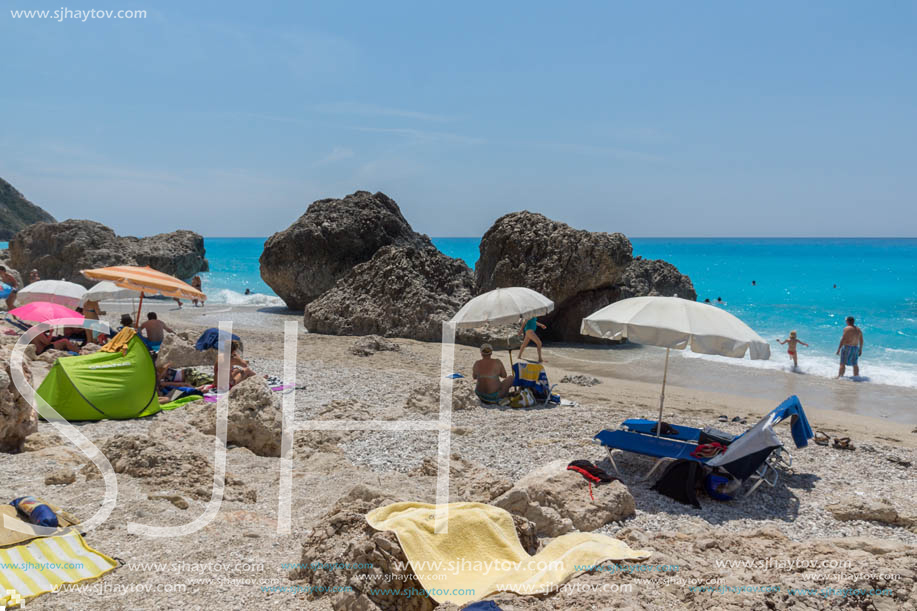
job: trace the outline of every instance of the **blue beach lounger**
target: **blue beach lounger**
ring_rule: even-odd
[[[782,443],[773,431],[773,426],[788,418],[791,422],[791,433],[797,448],[805,447],[814,434],[797,396],[791,396],[750,429],[730,442],[725,452],[711,458],[698,458],[691,456],[701,437],[702,430],[689,427],[674,427],[675,435],[655,437],[656,421],[630,419],[622,425],[626,430],[610,431],[604,430],[593,439],[607,448],[612,467],[618,472],[613,456],[614,451],[630,452],[658,458],[656,462],[644,478],[648,478],[666,460],[689,460],[711,467],[720,467],[740,480],[753,479],[757,480],[747,494],[751,494],[763,481],[774,487],[779,477],[778,468],[787,468],[792,465],[792,457],[784,449]]]

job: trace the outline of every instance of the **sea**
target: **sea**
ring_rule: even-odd
[[[792,370],[785,349],[775,339],[786,338],[792,329],[808,346],[800,346],[798,373],[827,378],[837,375],[836,351],[846,315],[854,316],[864,333],[863,381],[917,389],[917,239],[733,238],[631,238],[635,256],[667,260],[691,278],[700,301],[707,299],[742,319],[771,344],[772,353],[770,361],[739,360],[680,352],[679,357],[707,359],[740,366],[785,371]],[[211,271],[200,275],[210,302],[233,305],[282,306],[282,302],[261,279],[258,261],[266,238],[205,238],[205,247]],[[433,238],[433,243],[446,255],[462,259],[472,268],[478,259],[480,238]]]

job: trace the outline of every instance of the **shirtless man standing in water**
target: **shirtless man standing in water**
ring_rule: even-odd
[[[864,340],[862,331],[856,326],[854,317],[848,316],[846,320],[847,325],[844,329],[837,352],[840,356],[840,364],[838,378],[843,377],[847,365],[852,365],[854,377],[859,377],[858,359],[862,352]]]

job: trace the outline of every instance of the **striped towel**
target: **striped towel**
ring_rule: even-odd
[[[90,548],[76,530],[66,534],[37,539],[28,544],[0,549],[0,591],[13,590],[23,599],[28,600],[40,594],[58,590],[63,584],[73,584],[99,577],[116,568],[117,561]]]

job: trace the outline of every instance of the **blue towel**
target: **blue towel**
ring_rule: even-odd
[[[213,348],[218,348],[220,340],[226,339],[226,335],[225,332],[221,338],[219,328],[210,328],[205,330],[197,341],[195,347],[197,350],[202,351]],[[241,341],[238,335],[231,334],[231,340]]]

